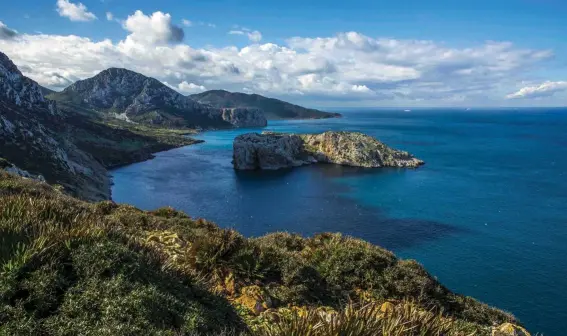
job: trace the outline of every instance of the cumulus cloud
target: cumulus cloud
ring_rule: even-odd
[[[246,91],[295,100],[317,99],[341,101],[352,106],[364,101],[374,105],[415,104],[419,105],[464,104],[476,104],[488,101],[501,101],[515,84],[529,78],[531,67],[540,64],[552,56],[552,51],[519,48],[508,42],[488,42],[463,48],[452,47],[431,41],[375,38],[354,32],[341,33],[334,36],[315,38],[294,37],[282,44],[266,43],[253,43],[242,48],[233,46],[196,48],[184,43],[168,43],[182,41],[172,26],[170,15],[159,12],[147,15],[139,11],[127,18],[123,25],[128,34],[119,42],[109,40],[95,41],[85,37],[73,36],[21,34],[16,40],[0,40],[0,48],[19,66],[25,66],[24,73],[46,86],[56,89],[66,85],[64,81],[90,77],[109,67],[125,67],[158,79],[184,94],[219,88],[235,91]],[[235,31],[247,32],[238,26]]]
[[[125,29],[131,33],[127,38],[126,42],[133,45],[138,43],[149,44],[160,44],[181,42],[184,37],[183,29],[173,24],[172,19],[170,14],[165,14],[159,11],[154,13],[150,16],[145,15],[142,11],[138,10],[132,15],[128,16],[123,25]]]
[[[4,40],[6,40],[15,38],[18,34],[16,31],[11,29],[7,26],[1,21],[0,22],[0,40],[6,39]]]
[[[250,41],[253,42],[259,42],[263,39],[262,33],[256,30],[253,31],[247,28],[241,27],[240,30],[238,26],[237,25],[235,30],[231,30],[228,34],[233,35],[238,35],[247,36]]]
[[[69,18],[72,21],[92,21],[98,18],[91,12],[89,12],[87,7],[81,3],[76,4],[72,3],[68,0],[57,0],[57,10],[60,16]]]
[[[185,95],[193,94],[203,92],[208,90],[205,86],[199,85],[192,83],[188,83],[187,81],[183,81],[177,85],[173,85],[166,82],[164,82],[164,84]]]
[[[184,26],[189,27],[193,25],[193,24],[190,20],[184,19],[183,18],[182,22]]]
[[[533,98],[549,97],[553,95],[558,92],[567,91],[567,81],[559,81],[555,82],[547,81],[538,85],[531,86],[527,86],[522,88],[516,92],[506,96],[507,99]]]
[[[109,21],[113,21],[114,17],[113,13],[111,12],[106,12],[106,19]]]

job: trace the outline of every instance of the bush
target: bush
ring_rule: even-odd
[[[454,294],[432,277],[417,262],[397,259],[391,252],[358,239],[328,233],[306,238],[287,233],[276,233],[253,239],[247,239],[234,230],[223,229],[203,219],[196,220],[171,208],[164,208],[149,212],[111,202],[87,203],[68,197],[43,184],[0,173],[0,335],[74,335],[78,334],[137,335],[187,335],[203,333],[243,333],[250,327],[266,335],[282,335],[289,331],[299,335],[324,335],[365,335],[367,328],[377,335],[400,335],[401,326],[411,325],[421,336],[445,330],[441,322],[450,321],[451,330],[483,331],[493,324],[514,320],[513,316],[469,298]],[[303,316],[289,315],[289,308],[304,307],[296,311],[317,312],[323,306],[342,312],[329,322],[313,312]],[[386,300],[404,302],[392,317],[377,314],[375,305]],[[258,297],[250,296],[246,288],[259,288],[263,294]],[[276,323],[272,329],[262,327],[267,320]],[[252,308],[242,309],[241,302],[247,302]]]

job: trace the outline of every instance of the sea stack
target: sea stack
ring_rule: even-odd
[[[338,132],[331,131],[318,134],[292,134],[268,132],[243,134],[235,138],[233,145],[233,167],[238,170],[256,170],[261,169],[274,170],[316,163],[329,163],[349,166],[373,168],[389,167],[408,168],[416,168],[425,163],[409,153],[391,148],[371,136],[356,132]]]

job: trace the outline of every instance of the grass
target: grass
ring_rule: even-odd
[[[196,132],[191,129],[180,129],[164,128],[131,123],[113,118],[103,118],[91,112],[90,116],[86,117],[75,110],[71,111],[63,107],[67,113],[66,122],[72,126],[70,130],[73,141],[80,149],[92,155],[107,168],[112,168],[153,158],[153,153],[202,142],[186,136]]]
[[[453,293],[441,285],[416,262],[396,258],[391,252],[363,241],[338,234],[322,234],[307,238],[287,233],[278,233],[251,239],[202,219],[195,219],[171,208],[163,208],[149,212],[111,202],[88,203],[66,196],[47,185],[0,172],[0,335],[184,335],[215,334],[260,336],[297,335],[489,335],[491,325],[517,321],[509,314],[476,301]]]

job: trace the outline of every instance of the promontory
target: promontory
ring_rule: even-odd
[[[373,137],[357,132],[342,132],[329,131],[319,134],[292,134],[269,132],[244,134],[235,138],[233,145],[233,167],[238,170],[255,170],[260,169],[275,170],[283,168],[293,167],[316,163],[329,163],[350,166],[373,168],[384,167],[415,168],[425,163],[409,153],[391,148]]]

